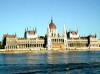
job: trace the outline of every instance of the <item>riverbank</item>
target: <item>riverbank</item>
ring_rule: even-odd
[[[14,54],[27,53],[54,53],[63,52],[61,53],[70,52],[76,52],[89,51],[100,51],[100,47],[90,47],[92,48],[84,47],[78,48],[72,47],[68,47],[70,48],[62,49],[53,49],[47,50],[46,48],[42,49],[44,48],[40,49],[39,48],[35,49],[31,48],[30,50],[30,48],[22,49],[0,49],[0,54]]]

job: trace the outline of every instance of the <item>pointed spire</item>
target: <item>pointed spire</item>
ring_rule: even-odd
[[[25,27],[25,31],[26,33],[26,29]]]
[[[78,34],[78,28],[76,23],[76,30]]]
[[[51,23],[53,23],[53,17],[51,17]]]
[[[37,33],[37,30],[35,26],[35,33]]]
[[[27,30],[28,32],[28,28],[27,26]]]
[[[49,25],[47,28],[47,35],[49,32]]]
[[[66,34],[68,31],[68,27],[66,26],[65,25],[66,29]]]
[[[67,37],[66,30],[66,26],[64,24],[64,48],[66,49],[68,46]]]
[[[64,37],[65,33],[65,23],[63,26],[63,34],[62,34]]]
[[[64,23],[64,36],[66,33],[66,27]]]
[[[33,31],[34,33],[34,29],[33,27]]]

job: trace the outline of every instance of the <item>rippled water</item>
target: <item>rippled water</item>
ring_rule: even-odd
[[[35,74],[100,74],[100,52],[72,52],[62,53],[58,53],[54,52],[56,53],[41,53],[35,54],[31,53],[25,54],[0,54],[0,74],[12,74],[12,73],[16,74],[23,73],[21,74],[25,73],[28,74],[26,73]]]

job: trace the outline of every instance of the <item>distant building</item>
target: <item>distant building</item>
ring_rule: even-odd
[[[24,48],[22,49],[29,48],[35,48],[33,49],[37,48],[35,49],[40,48],[38,49],[47,48],[48,50],[53,49],[65,49],[71,47],[90,47],[88,46],[95,47],[100,47],[100,40],[97,40],[96,35],[92,36],[94,35],[90,35],[85,37],[81,37],[78,32],[79,31],[69,31],[68,33],[64,24],[63,30],[63,34],[60,34],[56,32],[57,28],[52,19],[51,20],[51,21],[49,25],[48,24],[47,32],[46,36],[38,36],[37,33],[37,29],[35,28],[32,29],[34,30],[25,29],[24,37],[22,38],[17,38],[15,33],[15,35],[4,34],[3,39],[3,47],[6,49],[20,49]]]

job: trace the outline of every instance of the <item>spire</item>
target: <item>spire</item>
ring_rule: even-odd
[[[25,27],[25,31],[26,33],[26,29]]]
[[[27,26],[27,30],[28,32],[28,28]]]
[[[53,17],[51,17],[51,23],[53,23]]]
[[[76,30],[78,34],[78,28],[76,23]]]
[[[53,21],[52,17],[51,16],[51,21],[49,25],[49,28],[52,29],[56,29],[56,26]]]
[[[66,31],[66,26],[64,24],[64,48],[66,49],[68,46],[67,36]]]
[[[64,24],[64,36],[66,36],[66,28]]]
[[[33,27],[33,31],[34,33],[34,29]]]
[[[35,26],[35,33],[37,33],[37,30]]]

